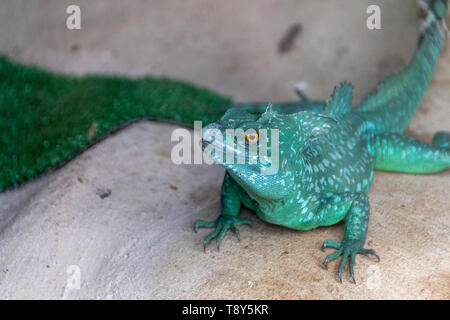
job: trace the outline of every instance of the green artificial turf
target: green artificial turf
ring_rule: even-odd
[[[89,76],[79,77],[59,75],[32,67],[14,63],[4,57],[0,57],[0,190],[4,190],[18,185],[40,174],[69,160],[112,130],[133,119],[148,118],[156,120],[168,120],[192,126],[194,120],[202,120],[204,125],[217,120],[232,103],[231,99],[220,95],[209,90],[185,83],[168,79],[147,77],[139,79],[111,76]]]

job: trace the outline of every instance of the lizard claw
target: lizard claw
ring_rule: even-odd
[[[323,263],[323,265],[326,271],[327,269],[328,271],[328,261],[325,259]]]
[[[367,249],[363,248],[364,241],[357,240],[351,239],[346,239],[339,243],[328,240],[323,243],[322,248],[323,250],[328,247],[337,249],[337,251],[327,256],[323,264],[326,270],[328,267],[328,263],[336,259],[342,255],[342,259],[340,263],[338,271],[338,275],[340,283],[342,283],[342,276],[344,268],[349,259],[349,272],[351,277],[354,284],[356,283],[354,272],[354,268],[355,260],[357,254],[362,254],[366,255],[370,254],[376,256],[379,262],[380,260],[378,255],[375,251],[371,249]]]
[[[374,255],[377,259],[379,263],[381,260],[379,256],[375,250],[371,249],[363,249],[365,248],[361,249],[358,253],[360,253],[366,255]]]
[[[222,215],[214,221],[210,221],[198,220],[194,223],[194,231],[197,232],[199,228],[203,227],[214,228],[216,229],[206,236],[203,242],[204,251],[206,251],[206,246],[212,239],[216,238],[216,246],[218,251],[220,251],[220,244],[226,233],[230,228],[235,234],[240,242],[240,235],[239,230],[235,227],[240,224],[246,224],[250,225],[251,221],[246,218],[241,218],[234,216],[226,215]]]
[[[234,233],[235,233],[238,240],[239,243],[240,241],[240,233],[238,229],[233,225],[232,224],[231,228]]]

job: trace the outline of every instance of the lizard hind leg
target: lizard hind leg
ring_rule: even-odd
[[[433,173],[445,170],[450,167],[450,149],[449,145],[450,139],[450,133],[446,132],[439,132],[434,137],[432,146],[416,139],[399,133],[387,133],[374,136],[375,158],[375,169],[382,170],[409,173]]]

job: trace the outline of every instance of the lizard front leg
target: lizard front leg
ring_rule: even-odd
[[[239,241],[240,239],[239,231],[235,226],[242,224],[251,224],[250,220],[246,218],[239,218],[239,214],[241,206],[241,202],[240,191],[237,185],[233,181],[230,175],[226,172],[222,186],[221,197],[222,213],[216,220],[212,221],[197,220],[194,224],[194,231],[197,232],[200,227],[216,228],[215,230],[206,236],[203,242],[204,249],[206,250],[206,245],[214,238],[216,238],[217,249],[219,250],[220,244],[226,233],[230,229],[236,234]]]
[[[336,259],[342,255],[343,257],[340,264],[338,273],[340,281],[342,282],[342,273],[348,259],[350,259],[349,266],[349,271],[352,278],[355,283],[354,270],[355,259],[357,254],[370,254],[375,255],[379,261],[379,257],[374,250],[364,248],[368,226],[370,208],[368,198],[364,193],[349,192],[341,194],[335,194],[324,200],[319,210],[319,214],[320,220],[318,224],[323,226],[333,224],[343,216],[347,215],[347,220],[345,226],[345,232],[344,239],[340,242],[336,242],[328,240],[323,243],[322,250],[329,247],[337,249],[337,251],[327,256],[324,262],[326,269],[329,262]]]

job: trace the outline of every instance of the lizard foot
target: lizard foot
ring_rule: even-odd
[[[216,238],[216,242],[217,250],[220,248],[220,244],[226,233],[230,228],[235,234],[240,242],[240,236],[239,231],[236,227],[237,225],[244,224],[250,225],[251,221],[247,218],[240,218],[235,216],[227,215],[220,215],[215,221],[211,221],[197,220],[194,225],[194,231],[197,232],[198,228],[205,227],[211,228],[215,228],[215,230],[206,236],[203,242],[203,246],[205,251],[208,243],[214,238]]]
[[[327,256],[323,263],[325,268],[328,269],[328,263],[336,259],[342,255],[343,257],[340,264],[338,273],[341,284],[342,282],[342,273],[348,259],[350,259],[349,266],[349,271],[353,281],[356,285],[354,274],[354,267],[356,254],[373,255],[380,261],[380,257],[378,255],[375,251],[371,249],[367,249],[363,248],[364,241],[357,240],[351,239],[345,239],[341,242],[336,242],[329,240],[325,241],[322,246],[322,250],[325,251],[326,248],[333,248],[337,249],[337,251]]]

